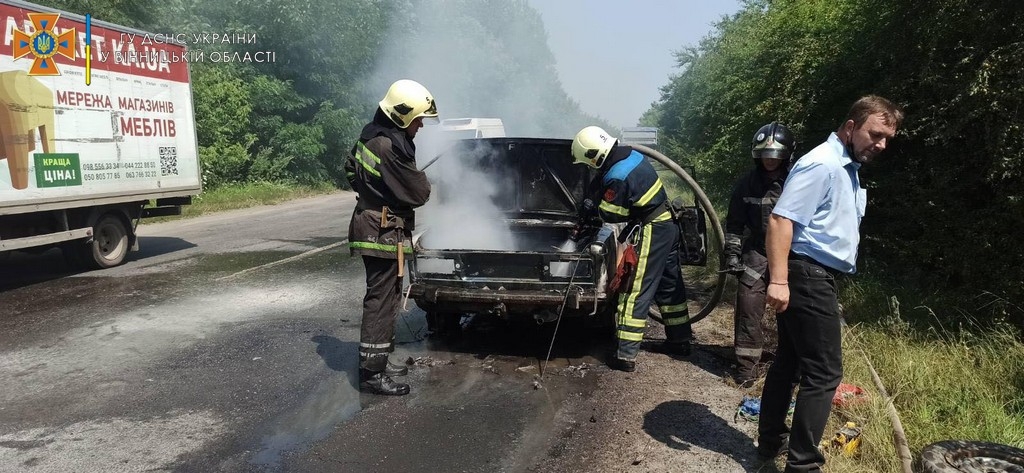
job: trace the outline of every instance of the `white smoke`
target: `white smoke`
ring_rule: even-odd
[[[494,2],[471,0],[437,0],[426,2],[410,2],[395,11],[387,37],[391,43],[385,49],[367,86],[368,100],[377,100],[392,82],[399,79],[413,79],[423,84],[433,94],[441,118],[485,117],[503,119],[508,136],[552,137],[567,138],[586,123],[571,123],[563,117],[542,116],[555,108],[553,94],[567,101],[554,71],[554,61],[539,14],[522,1]],[[508,176],[490,169],[483,171],[475,165],[484,149],[463,155],[448,154],[430,165],[426,172],[433,186],[431,200],[417,214],[417,231],[429,228],[420,241],[425,247],[439,249],[514,249],[515,241],[506,222],[504,211],[492,200],[511,182]],[[418,166],[423,167],[453,143],[428,126],[420,130],[416,140]]]
[[[446,152],[426,170],[428,177],[432,184],[431,200],[417,214],[417,222],[423,222],[424,233],[421,243],[425,248],[440,249],[470,249],[503,250],[514,249],[514,239],[506,222],[504,211],[494,199],[501,195],[509,195],[513,190],[508,187],[513,181],[502,177],[500,170],[486,170],[477,165],[494,151],[487,146],[479,145],[462,152]],[[425,135],[426,143],[441,143],[440,148],[450,147],[453,143],[439,133]]]

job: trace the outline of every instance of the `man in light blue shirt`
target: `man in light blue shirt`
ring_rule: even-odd
[[[894,136],[903,118],[903,110],[885,98],[871,95],[863,97],[854,103],[845,122],[823,143],[798,160],[786,180],[783,192],[769,219],[766,240],[769,282],[765,301],[777,311],[779,343],[776,358],[768,373],[763,390],[759,422],[758,455],[767,461],[782,453],[788,453],[785,472],[819,471],[826,460],[817,447],[822,437],[835,391],[842,378],[841,327],[835,278],[836,273],[855,274],[859,236],[859,225],[866,208],[866,191],[860,187],[858,172],[861,165],[879,155]],[[786,427],[785,420],[795,381],[800,380],[791,429]]]

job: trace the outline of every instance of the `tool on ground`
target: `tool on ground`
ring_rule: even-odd
[[[844,426],[837,431],[831,442],[831,446],[840,450],[844,456],[851,457],[857,453],[861,440],[862,429],[858,427],[856,423],[852,422],[847,422]]]

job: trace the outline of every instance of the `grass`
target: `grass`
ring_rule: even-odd
[[[868,402],[846,408],[836,408],[823,438],[829,439],[844,422],[851,420],[864,427],[860,454],[850,459],[832,452],[827,466],[830,471],[855,472],[897,472],[901,469],[885,401],[876,389],[864,357],[869,357],[898,411],[917,468],[922,448],[931,443],[949,439],[979,440],[1024,447],[1024,345],[1016,328],[999,322],[982,328],[966,319],[960,326],[943,328],[936,324],[912,324],[901,317],[898,298],[890,296],[883,316],[875,321],[860,323],[847,328],[844,339],[844,382],[860,386],[871,394]],[[865,306],[877,305],[877,289],[854,288],[853,296]]]
[[[294,199],[326,194],[338,191],[331,185],[310,186],[265,182],[258,182],[223,186],[210,190],[206,190],[200,195],[194,198],[191,205],[183,206],[181,216],[152,218],[146,220],[147,224],[170,220],[193,217],[214,212],[274,204]]]

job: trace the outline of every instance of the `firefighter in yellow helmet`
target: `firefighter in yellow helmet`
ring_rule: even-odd
[[[627,222],[619,242],[632,245],[637,261],[619,289],[617,312],[617,351],[608,361],[611,368],[629,372],[635,370],[635,362],[644,333],[650,305],[656,303],[664,320],[667,339],[659,351],[686,356],[690,354],[692,334],[679,258],[680,232],[669,211],[667,194],[655,169],[643,155],[627,146],[620,146],[615,138],[599,127],[589,126],[580,131],[573,140],[571,151],[575,163],[587,165],[600,170],[593,189],[599,203],[595,208],[603,220],[610,223]]]
[[[350,253],[362,257],[366,273],[366,293],[364,299],[359,349],[360,357],[360,389],[377,394],[402,395],[409,393],[409,384],[395,382],[390,376],[407,375],[408,367],[390,363],[387,356],[393,351],[394,326],[399,307],[406,255],[411,254],[411,234],[414,228],[414,209],[427,203],[431,187],[425,175],[416,165],[413,139],[426,120],[436,122],[438,114],[433,97],[423,85],[411,80],[399,80],[392,84],[382,100],[371,122],[365,126],[345,163],[346,176],[352,188],[358,195],[349,229]]]

